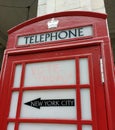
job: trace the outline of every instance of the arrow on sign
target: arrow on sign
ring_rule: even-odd
[[[40,109],[40,107],[66,107],[64,106],[69,107],[75,106],[75,100],[73,99],[53,99],[45,100],[41,100],[41,98],[36,99],[25,103],[24,104],[26,105]]]

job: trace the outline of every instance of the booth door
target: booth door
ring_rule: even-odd
[[[100,61],[101,55],[99,46],[95,46],[93,47],[74,49],[69,49],[53,51],[49,51],[30,54],[9,56],[7,68],[11,68],[9,69],[10,75],[4,75],[8,78],[6,79],[10,78],[10,82],[5,81],[7,85],[4,92],[4,100],[5,115],[7,115],[4,119],[2,126],[5,130],[107,130],[107,123],[105,102],[104,95],[104,90],[103,81],[101,77]],[[7,108],[5,104],[10,104]]]

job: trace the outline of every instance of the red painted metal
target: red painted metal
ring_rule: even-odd
[[[0,100],[1,104],[0,111],[0,130],[7,130],[7,125],[10,121],[15,123],[15,130],[19,130],[19,123],[47,123],[70,124],[75,124],[78,126],[78,130],[82,130],[81,125],[84,124],[89,124],[93,126],[93,130],[115,130],[115,103],[113,99],[115,98],[115,82],[114,67],[112,55],[111,45],[109,40],[108,35],[106,24],[106,15],[98,13],[91,12],[73,11],[69,11],[67,12],[63,12],[51,14],[32,19],[17,26],[8,31],[9,36],[8,39],[7,48],[4,55],[4,59],[2,67],[0,85]],[[76,108],[77,114],[77,120],[49,119],[31,119],[21,118],[20,115],[23,91],[40,90],[65,89],[69,89],[71,88],[76,89],[77,95],[77,103],[78,107]],[[76,78],[77,82],[76,85],[64,85],[52,87],[53,86],[49,86],[39,87],[38,86],[30,87],[32,86],[24,87],[24,81],[25,67],[27,63],[48,61],[63,60],[65,59],[75,59],[76,63]],[[57,31],[67,29],[80,27],[85,26],[89,26],[87,25],[92,25],[93,29],[93,36],[89,37],[77,38],[45,43],[29,45],[21,46],[17,46],[17,40],[19,36],[29,35]],[[92,120],[81,120],[81,108],[80,89],[87,88],[90,88],[91,106],[92,116]],[[88,57],[89,68],[90,84],[80,85],[79,58]],[[8,118],[9,112],[12,92],[19,92],[18,108],[17,109],[16,118]],[[19,88],[14,88],[13,86],[15,67],[18,64],[22,64],[21,83]],[[52,30],[47,29],[47,22],[53,17],[60,20],[59,27]],[[100,66],[99,61],[101,57],[103,59],[104,75],[105,81],[106,82],[102,83],[101,78]]]
[[[15,67],[15,64],[23,64],[23,67],[21,84],[20,88],[16,89],[15,89],[11,87],[10,89],[13,91],[20,91],[18,106],[16,119],[13,119],[15,120],[9,118],[8,121],[15,122],[27,122],[27,123],[32,122],[41,123],[39,122],[46,123],[62,123],[66,124],[68,121],[68,124],[76,124],[79,126],[79,130],[80,130],[81,126],[81,124],[88,124],[93,125],[93,129],[96,130],[97,128],[97,122],[95,125],[95,123],[97,119],[96,113],[99,113],[99,111],[95,104],[95,103],[98,97],[97,96],[95,101],[94,95],[95,91],[96,90],[93,90],[96,86],[94,87],[93,88],[94,84],[92,80],[94,76],[92,75],[94,72],[92,65],[92,61],[93,62],[96,73],[98,68],[99,71],[99,64],[97,69],[97,59],[99,59],[100,53],[100,49],[97,48],[100,48],[95,46],[93,47],[85,47],[78,49],[80,48],[75,49],[73,48],[66,50],[65,49],[60,51],[48,52],[43,52],[35,54],[29,54],[29,56],[28,56],[25,54],[24,56],[18,54],[16,58],[13,56],[9,59],[11,62],[12,64],[12,61]],[[89,61],[90,77],[91,81],[90,85],[80,85],[79,78],[79,74],[78,70],[80,69],[77,69],[77,82],[78,80],[77,85],[76,85],[71,88],[76,88],[77,92],[77,101],[78,106],[77,110],[78,116],[77,120],[71,120],[65,121],[67,120],[46,119],[24,119],[20,119],[20,111],[21,107],[22,95],[23,91],[32,90],[45,90],[54,89],[51,85],[51,87],[44,86],[43,88],[37,87],[37,86],[33,88],[28,87],[26,88],[22,88],[24,87],[23,83],[24,79],[24,69],[25,63],[40,62],[47,61],[58,60],[71,59],[76,58],[76,66],[79,66],[78,60],[80,60],[76,57],[82,58],[87,57],[89,57],[90,60]],[[92,119],[91,121],[85,120],[86,121],[81,121],[81,117],[80,102],[80,88],[90,88],[91,90],[92,108]],[[105,119],[101,120],[100,119],[100,123],[105,125],[100,125],[104,127],[103,129],[106,130],[106,123]],[[70,86],[58,86],[55,89],[64,89],[66,88],[67,89],[72,87]],[[101,104],[102,106],[103,99],[102,92],[100,96],[99,95],[99,100],[102,100]],[[99,114],[101,116],[99,117],[104,117],[105,114],[104,111]],[[13,79],[14,75],[12,75],[11,84],[10,86],[13,86]],[[64,54],[59,56],[59,57],[54,54],[60,53]],[[18,130],[18,128],[19,124],[17,123],[16,124],[15,129]],[[94,53],[93,56],[95,60],[93,61],[91,53]],[[9,93],[9,101],[11,97],[11,93]],[[9,109],[6,109],[6,113],[8,114]],[[38,55],[40,58],[41,59],[36,59],[37,57]],[[102,87],[98,84],[101,84],[96,83],[97,85],[97,86]],[[4,98],[6,101],[6,96]],[[99,90],[96,91],[99,92]],[[99,56],[97,55],[98,54],[99,54]],[[76,54],[77,52],[77,56]],[[94,81],[96,82],[98,81]],[[4,129],[6,129],[5,127]],[[97,52],[98,50],[98,53]],[[96,78],[96,75],[95,76]]]

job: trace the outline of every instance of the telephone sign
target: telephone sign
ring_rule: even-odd
[[[112,53],[106,25],[106,15],[92,12],[72,11],[63,12],[45,15],[25,22],[15,27],[8,31],[8,42],[4,57],[1,73],[1,78],[0,82],[1,86],[0,93],[0,100],[1,104],[0,111],[0,130],[49,130],[53,129],[58,130],[114,130],[115,126],[115,102],[112,100],[115,98],[114,69],[112,58]]]
[[[49,42],[61,40],[66,39],[77,38],[89,36],[93,36],[93,27],[91,26],[84,26],[86,27],[75,28],[67,30],[63,30],[59,31],[46,33],[38,34],[24,36],[20,36],[18,39],[18,43],[16,44],[21,45],[32,44],[36,44],[40,43]]]

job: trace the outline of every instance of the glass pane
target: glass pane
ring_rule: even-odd
[[[19,93],[17,92],[13,92],[11,102],[10,110],[9,117],[11,118],[15,118],[16,117],[16,113],[18,101],[18,97]]]
[[[22,65],[16,65],[15,72],[14,81],[14,85],[13,86],[17,88],[18,87],[20,86],[20,82],[22,69]]]
[[[24,86],[42,86],[59,85],[65,85],[76,84],[75,67],[75,61],[73,60],[62,60],[64,61],[59,61],[45,62],[35,63],[31,63],[26,65],[25,77],[25,81]]]
[[[89,75],[88,62],[88,58],[80,58],[79,63],[80,61],[79,65],[80,63],[80,84],[89,84]]]
[[[91,120],[91,107],[90,94],[90,90],[86,88],[87,89],[81,89],[81,110],[82,114],[81,112],[82,116],[82,119],[85,120]]]
[[[7,127],[7,130],[14,130],[15,124],[13,123],[9,123]]]
[[[42,90],[30,91],[26,91],[23,93],[21,113],[21,117],[24,118],[43,118],[50,119],[54,118],[57,119],[76,119],[76,90],[74,89],[63,89],[59,90],[57,89],[55,90]]]
[[[72,125],[60,124],[34,124],[28,123],[30,124],[26,123],[24,124],[25,123],[21,123],[19,126],[19,130],[77,130],[77,126],[76,125]]]
[[[82,128],[82,130],[92,130],[92,126],[90,125],[83,125]]]

